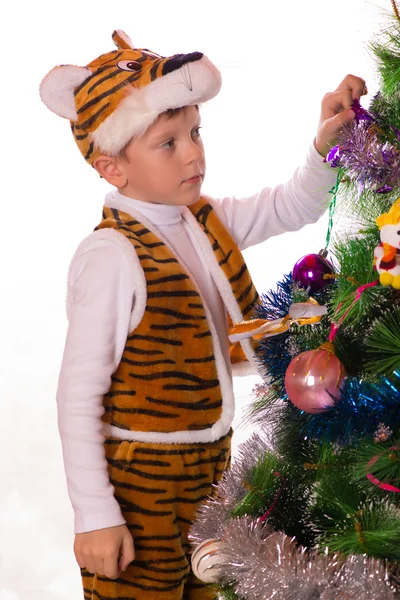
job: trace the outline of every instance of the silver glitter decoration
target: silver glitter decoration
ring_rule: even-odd
[[[215,492],[198,510],[196,519],[190,530],[189,539],[193,544],[197,544],[207,539],[218,539],[222,537],[231,518],[231,512],[236,506],[248,494],[248,489],[243,485],[260,457],[266,452],[272,450],[269,444],[260,434],[253,435],[246,443],[239,445],[237,457],[230,469],[226,471],[222,479],[215,488]]]
[[[337,556],[332,556],[310,552],[296,544],[295,540],[280,533],[272,532],[268,527],[247,516],[231,520],[224,534],[222,555],[224,567],[220,575],[220,583],[234,583],[235,592],[247,600],[395,600],[400,598],[400,594],[390,587],[387,570],[382,562],[364,555],[352,556],[342,559]]]
[[[360,193],[365,186],[374,189],[385,184],[392,185],[397,185],[400,178],[400,153],[389,143],[380,141],[372,125],[367,121],[363,121],[358,124],[354,119],[351,123],[345,125],[339,137],[340,155],[339,164],[346,169],[346,174],[354,183],[358,184]]]

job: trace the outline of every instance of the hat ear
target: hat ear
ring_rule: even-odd
[[[39,89],[41,98],[45,105],[53,112],[59,116],[66,118],[72,121],[77,121],[77,115],[75,101],[74,90],[88,78],[93,74],[88,68],[70,65],[56,66],[46,75],[42,81]]]
[[[120,30],[115,30],[112,35],[112,40],[113,38],[114,43],[117,47],[118,48],[122,50],[125,49],[134,49],[132,42],[129,37],[124,31]]]

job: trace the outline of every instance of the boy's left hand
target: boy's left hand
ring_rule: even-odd
[[[360,97],[368,93],[365,81],[362,78],[349,74],[343,80],[334,92],[328,93],[324,95],[321,105],[321,112],[317,135],[314,142],[316,148],[320,155],[325,157],[331,148],[336,143],[337,135],[344,124],[351,121],[355,117],[355,113],[351,108],[352,104],[355,99],[360,100]]]

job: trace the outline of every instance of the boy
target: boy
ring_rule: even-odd
[[[250,318],[257,296],[240,250],[278,234],[316,221],[325,209],[327,194],[335,182],[336,173],[322,162],[342,125],[353,118],[352,102],[366,92],[364,80],[348,75],[335,92],[324,97],[317,135],[304,165],[289,182],[272,190],[267,187],[251,198],[214,200],[200,196],[205,167],[198,104],[215,97],[221,86],[220,73],[201,52],[164,58],[148,50],[134,49],[127,35],[120,31],[112,35],[119,50],[104,54],[86,67],[58,66],[47,75],[41,85],[41,98],[50,109],[71,121],[73,135],[85,159],[117,190],[106,196],[102,222],[80,245],[73,259],[69,273],[67,307],[69,324],[57,395],[59,423],[69,493],[75,512],[75,555],[82,570],[85,599],[213,599],[216,593],[191,574],[187,533],[198,505],[209,495],[229,463],[234,405],[229,356],[228,317],[235,323]],[[247,340],[241,344],[249,360],[253,360],[252,346]]]

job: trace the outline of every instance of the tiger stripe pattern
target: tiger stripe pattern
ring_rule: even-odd
[[[229,467],[232,430],[217,442],[199,445],[189,444],[153,444],[123,441],[113,438],[106,439],[105,448],[110,480],[115,489],[115,494],[135,543],[135,559],[116,581],[82,569],[82,577],[85,600],[212,600],[217,598],[216,587],[205,584],[195,577],[190,568],[190,546],[188,540],[188,532],[199,504],[213,493],[213,487],[220,479],[225,469]]]
[[[184,64],[200,60],[204,54],[199,52],[169,57],[161,56],[147,49],[126,48],[112,51],[102,55],[86,66],[93,73],[74,90],[75,100],[77,107],[77,120],[71,123],[71,129],[77,143],[85,159],[91,164],[97,155],[90,134],[98,128],[117,108],[121,101],[131,93],[130,87],[141,89],[157,79],[180,67]]]
[[[152,232],[131,216],[116,210],[104,207],[103,219],[98,228],[114,227],[131,241],[140,260],[147,282],[147,304],[144,316],[138,326],[129,334],[119,367],[113,375],[110,389],[104,398],[104,421],[123,430],[147,432],[174,432],[209,429],[221,418],[223,400],[210,330],[201,298],[192,280],[169,248]],[[230,283],[234,295],[243,315],[249,317],[258,296],[240,251],[208,202],[201,198],[190,210],[206,233],[222,271]]]

